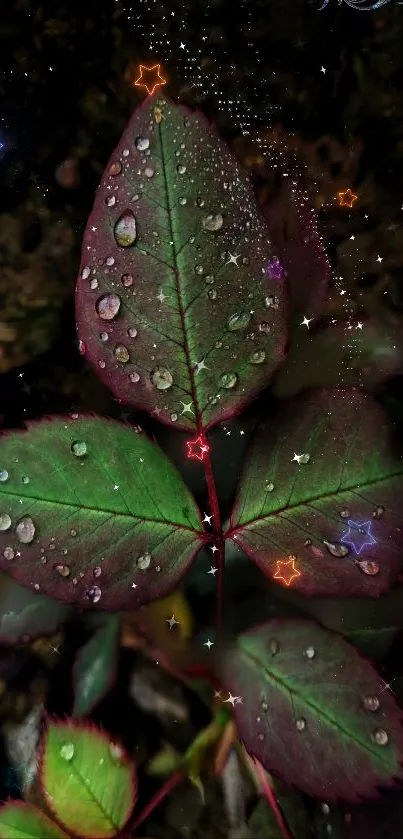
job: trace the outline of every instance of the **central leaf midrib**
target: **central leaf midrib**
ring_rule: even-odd
[[[351,740],[364,749],[378,758],[388,767],[389,763],[383,759],[382,753],[372,748],[370,742],[363,742],[348,730],[341,725],[313,702],[309,701],[301,691],[299,692],[294,688],[289,686],[286,682],[265,667],[260,660],[248,651],[242,650],[248,664],[252,663],[261,675],[262,670],[270,683],[272,681],[277,688],[280,686],[283,692],[291,693],[303,702],[305,706],[313,712],[314,711],[328,723],[330,728],[341,732],[346,738]]]
[[[3,498],[11,497],[20,499],[22,498],[26,501],[36,501],[42,504],[47,504],[68,507],[72,509],[88,511],[95,513],[110,514],[131,520],[134,519],[141,521],[157,524],[171,525],[191,533],[202,535],[202,531],[198,531],[195,529],[180,523],[166,519],[149,518],[139,514],[131,514],[110,509],[98,507],[90,507],[84,504],[71,503],[66,501],[53,500],[31,495],[26,497],[20,493],[14,493],[9,491],[0,495]]]
[[[79,781],[86,790],[88,792],[89,796],[95,804],[108,823],[114,830],[119,831],[120,827],[119,824],[114,822],[111,815],[104,809],[101,803],[92,790],[90,786],[86,783],[86,779],[82,776],[78,768],[75,764],[74,758],[70,763],[70,767],[74,770],[75,774]],[[55,812],[56,818],[58,815],[57,810],[55,808]]]

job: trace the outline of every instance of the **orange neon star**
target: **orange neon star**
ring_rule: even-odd
[[[352,191],[349,187],[346,191],[338,193],[339,202],[339,206],[346,206],[352,208],[353,204],[357,199],[358,196],[352,192]]]
[[[157,64],[151,67],[147,67],[141,64],[139,68],[140,76],[135,80],[134,85],[142,87],[145,87],[149,95],[152,95],[157,87],[161,86],[167,83],[160,73],[160,64]],[[157,71],[149,81],[144,81],[143,71],[148,71],[146,72],[151,73],[156,70]]]
[[[296,557],[291,555],[287,561],[277,561],[277,566],[274,578],[281,580],[285,583],[285,585],[289,586],[293,580],[301,576],[300,572],[295,568]],[[284,569],[288,569],[288,572],[284,570]]]

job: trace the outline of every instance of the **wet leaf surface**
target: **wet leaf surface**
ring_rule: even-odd
[[[237,643],[222,657],[221,676],[226,689],[243,700],[234,704],[234,715],[242,739],[249,753],[257,757],[266,768],[287,783],[295,784],[308,794],[328,800],[339,798],[355,801],[375,795],[377,787],[392,785],[394,778],[402,779],[403,715],[390,692],[384,690],[381,676],[342,637],[307,621],[290,619],[272,621],[239,637]]]
[[[28,431],[5,434],[0,441],[2,479],[0,483],[0,568],[35,591],[47,593],[62,601],[112,610],[135,608],[166,593],[177,584],[200,547],[203,537],[199,514],[194,501],[179,475],[159,448],[146,437],[123,425],[99,418],[80,419],[55,419],[30,424]]]
[[[324,390],[295,400],[270,423],[258,431],[247,458],[227,537],[235,541],[264,572],[280,584],[290,586],[305,594],[378,595],[388,589],[395,580],[402,565],[403,531],[401,524],[401,499],[403,491],[403,461],[401,455],[392,453],[390,429],[386,416],[371,399],[357,391],[328,391]]]
[[[148,97],[135,111],[106,168],[85,233],[76,299],[76,314],[81,347],[102,380],[121,400],[157,415],[161,421],[183,428],[206,428],[234,414],[268,383],[283,357],[286,336],[286,293],[283,272],[279,270],[263,217],[258,210],[248,175],[243,172],[228,148],[204,116],[156,95]]]

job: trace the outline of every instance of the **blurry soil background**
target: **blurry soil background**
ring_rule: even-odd
[[[352,314],[358,316],[384,306],[403,327],[403,93],[403,8],[394,0],[378,10],[363,12],[333,0],[320,12],[321,0],[205,0],[129,3],[106,0],[39,2],[8,0],[0,8],[0,428],[21,428],[25,420],[57,413],[92,411],[136,423],[138,416],[112,399],[78,353],[74,317],[74,293],[82,236],[100,177],[130,115],[146,93],[133,87],[139,64],[160,62],[169,81],[164,90],[172,99],[202,108],[253,176],[261,203],[269,197],[274,174],[255,141],[259,137],[287,161],[289,152],[299,160],[336,278],[342,278]],[[122,737],[141,767],[167,739],[182,749],[206,721],[204,708],[135,652],[124,649],[116,689],[94,714],[114,734]],[[3,737],[47,696],[53,710],[71,712],[71,664],[83,631],[74,624],[62,635],[63,655],[48,656],[38,647],[1,650],[0,714]],[[194,787],[184,787],[153,815],[143,832],[154,839],[198,839],[231,836],[216,784],[208,781],[204,808]],[[338,630],[403,625],[401,592],[380,604],[337,601],[293,604]],[[354,824],[353,839],[403,838],[403,808],[397,795],[386,800],[348,817],[343,830]],[[228,596],[227,609],[243,590],[242,614],[245,624],[256,612],[255,591],[262,587],[248,564],[247,584],[240,565]],[[397,636],[384,670],[403,700],[401,636]],[[403,420],[403,379],[395,378],[380,390],[397,419]],[[4,747],[1,795],[19,795],[19,781]],[[342,836],[322,812],[315,822],[316,836]],[[337,192],[351,188],[358,197],[352,210],[338,207]],[[250,115],[249,134],[237,119],[237,100]],[[203,591],[194,596],[195,621],[204,610]],[[340,295],[333,292],[328,311],[340,316]],[[170,454],[168,432],[151,427]],[[233,453],[236,474],[242,452]],[[145,799],[150,791],[146,778],[142,787]],[[173,457],[181,461],[173,442]]]

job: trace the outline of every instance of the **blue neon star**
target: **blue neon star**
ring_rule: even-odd
[[[370,531],[371,531],[372,520],[366,522],[360,523],[348,520],[348,531],[342,536],[341,541],[349,545],[353,548],[357,555],[361,553],[362,549],[367,545],[371,545],[376,543],[376,540]]]

